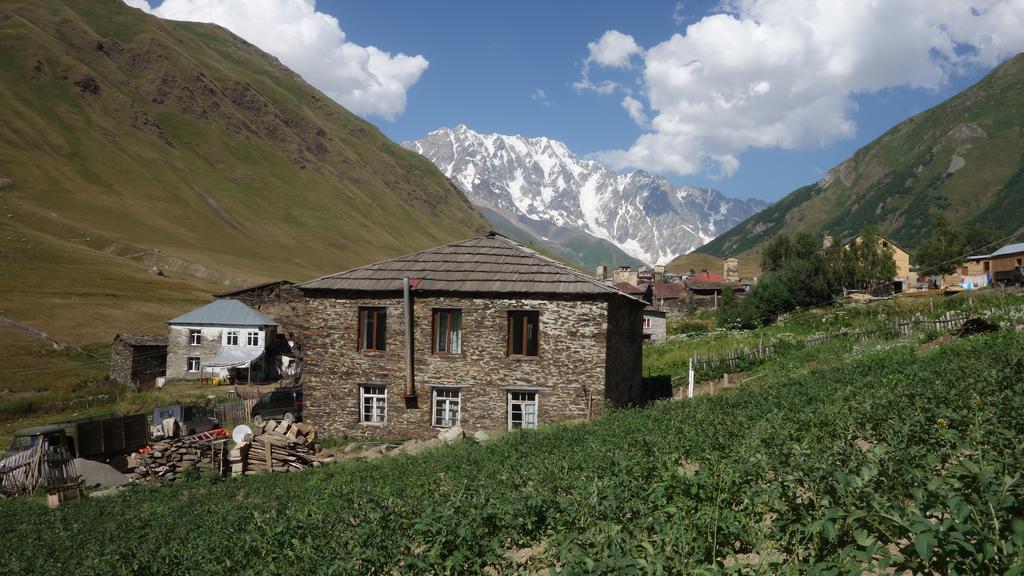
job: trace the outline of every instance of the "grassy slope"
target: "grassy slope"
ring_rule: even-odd
[[[417,456],[400,456],[372,462],[349,462],[303,473],[138,489],[119,496],[73,503],[53,512],[27,499],[0,502],[0,519],[17,545],[0,551],[3,565],[19,573],[157,573],[172,565],[204,566],[209,572],[228,573],[246,569],[285,573],[478,573],[488,566],[500,573],[539,572],[556,565],[569,573],[678,573],[730,566],[761,574],[896,572],[1001,573],[1024,560],[1012,521],[1024,496],[1017,473],[1024,461],[1018,439],[1022,433],[1024,340],[1007,331],[927,349],[899,346],[888,349],[838,342],[779,359],[765,369],[764,378],[730,393],[609,414],[594,422],[507,435],[483,446],[471,442]],[[195,538],[195,533],[233,533],[245,525],[245,536],[226,546],[216,538]],[[118,536],[127,524],[140,535],[127,548]]]
[[[904,121],[836,167],[822,183],[803,187],[701,248],[701,252],[721,257],[754,253],[761,244],[780,231],[806,231],[819,235],[827,231],[839,239],[856,233],[873,223],[896,241],[911,248],[928,233],[931,212],[941,212],[958,224],[979,223],[1007,235],[1020,227],[1019,219],[1007,215],[1007,210],[1020,206],[1024,199],[1020,170],[1024,167],[1024,121],[1018,111],[1024,107],[1024,56],[1019,55],[996,68],[978,84],[933,108]],[[967,161],[964,167],[951,174],[947,172],[955,153]]]
[[[14,181],[0,193],[0,217],[14,227],[14,236],[36,237],[53,252],[50,264],[59,268],[83,262],[85,249],[122,256],[149,249],[200,264],[237,279],[305,278],[468,236],[487,229],[481,216],[434,166],[386,139],[376,128],[341,108],[267,55],[217,26],[163,21],[126,7],[120,0],[6,1],[0,35],[0,177]],[[182,298],[139,287],[125,288],[121,305],[112,309],[109,298],[78,299],[80,315],[96,314],[101,321],[85,338],[106,340],[120,328],[105,316],[132,316],[135,324],[163,318],[169,307],[179,311]],[[52,293],[54,299],[76,299],[76,282],[53,282],[39,274],[34,260],[7,260],[4,267],[28,290]],[[100,254],[80,270],[103,277],[92,284],[119,291],[112,279],[132,265],[116,259],[103,262]],[[15,319],[33,321],[62,310],[22,303],[12,307]],[[189,294],[188,302],[209,285],[163,288]],[[91,77],[100,85],[96,95],[77,87]],[[78,336],[81,326],[60,327]]]

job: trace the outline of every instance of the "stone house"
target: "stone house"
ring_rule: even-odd
[[[306,296],[306,346],[303,379],[305,420],[327,435],[427,438],[456,425],[469,432],[510,428],[532,428],[552,422],[588,418],[601,414],[605,406],[638,403],[645,399],[641,382],[642,314],[644,302],[495,233],[315,279],[298,286]]]
[[[658,342],[666,340],[667,336],[667,316],[665,312],[649,307],[644,309],[643,314],[643,338],[645,341]]]
[[[277,323],[238,300],[220,299],[168,321],[167,360],[167,379],[198,379],[216,376],[222,378],[230,376],[245,381],[259,382],[277,379],[280,373],[279,358],[273,347],[276,337]]]
[[[168,338],[164,336],[139,336],[124,334],[118,334],[114,339],[111,350],[111,363],[110,379],[122,385],[138,387],[153,383],[159,377],[165,375],[167,360]]]

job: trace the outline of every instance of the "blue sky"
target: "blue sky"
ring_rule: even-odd
[[[926,0],[891,0],[881,9],[867,4],[808,0],[654,1],[629,3],[601,1],[534,2],[406,1],[388,2],[317,0],[289,0],[168,0],[148,5],[160,16],[218,22],[277,56],[331,96],[369,119],[395,141],[419,138],[431,130],[462,123],[477,131],[549,137],[563,141],[577,154],[593,156],[622,171],[637,167],[668,176],[674,183],[713,187],[733,196],[776,200],[799,186],[817,181],[825,172],[901,120],[937,104],[977,81],[997,63],[1024,47],[1022,0],[933,3]],[[625,107],[627,98],[640,110],[632,119]],[[364,59],[363,69],[341,69],[345,65]],[[304,37],[306,45],[297,49],[294,37]]]

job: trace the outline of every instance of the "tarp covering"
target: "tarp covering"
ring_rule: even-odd
[[[217,355],[209,360],[202,362],[202,367],[236,367],[245,366],[262,356],[264,350],[260,347],[224,347],[219,351]]]

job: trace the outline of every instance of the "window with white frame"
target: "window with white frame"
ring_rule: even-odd
[[[189,346],[197,346],[201,344],[202,340],[202,333],[200,329],[189,329]]]
[[[364,385],[360,387],[360,403],[361,407],[360,416],[361,422],[369,423],[382,424],[386,422],[387,408],[387,404],[386,387],[379,385]]]
[[[239,342],[239,330],[229,330],[225,332],[224,343],[225,346],[238,346]]]
[[[651,327],[651,318],[649,317],[644,317],[643,320],[643,328],[646,329],[650,329]]]
[[[246,340],[247,346],[254,347],[259,346],[259,331],[248,331],[247,333]]]
[[[437,427],[451,427],[459,425],[460,421],[460,390],[456,388],[435,388],[433,392],[433,406],[434,410],[433,425]]]
[[[187,357],[186,367],[188,372],[195,372],[199,371],[200,367],[200,357],[192,356]]]
[[[537,427],[538,420],[537,419],[538,408],[537,393],[528,391],[508,391],[508,421],[509,429],[520,428],[532,429]]]

